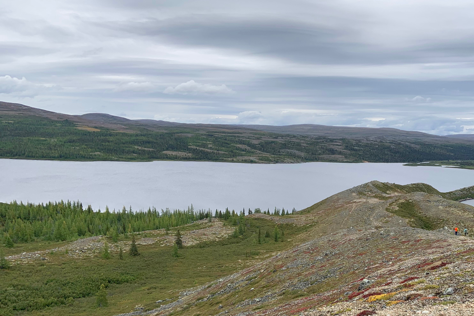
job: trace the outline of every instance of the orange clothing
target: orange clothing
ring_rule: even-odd
[[[457,226],[455,229],[456,233],[458,230]]]

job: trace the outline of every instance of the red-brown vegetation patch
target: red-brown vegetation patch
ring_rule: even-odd
[[[368,291],[370,289],[365,289],[367,290],[364,290],[356,292],[351,293],[348,297],[350,299],[352,299]]]
[[[362,316],[375,315],[376,313],[375,311],[365,310],[361,312],[356,315],[357,316]]]
[[[457,254],[465,254],[469,253],[474,252],[474,249],[470,249],[463,251]]]
[[[402,284],[403,284],[410,281],[415,280],[420,278],[418,277],[410,277],[406,279],[399,283]]]
[[[433,262],[425,262],[427,263],[419,264],[416,268],[420,269],[421,268],[425,268],[423,267],[429,266],[433,264]]]
[[[392,284],[394,282],[390,281],[386,283],[381,286],[387,286]]]
[[[434,296],[430,296],[428,297],[421,297],[420,300],[435,300],[439,298]]]
[[[444,262],[443,262],[440,264],[429,268],[429,270],[433,270],[438,269],[444,267],[450,263]]]
[[[418,293],[412,293],[414,294],[409,294],[406,298],[407,301],[414,300],[423,296],[422,294]]]
[[[300,307],[302,308],[295,309],[290,311],[290,314],[298,314],[310,308],[308,307]]]

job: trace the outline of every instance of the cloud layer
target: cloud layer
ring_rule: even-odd
[[[184,83],[179,84],[174,87],[167,87],[164,91],[165,94],[178,94],[189,95],[187,94],[196,95],[212,95],[227,94],[231,94],[235,92],[223,84],[219,85],[203,84],[195,82],[193,79],[189,81]]]
[[[6,2],[0,11],[0,98],[5,101],[20,102],[50,110],[74,114],[102,112],[134,118],[156,118],[187,122],[205,122],[243,124],[294,124],[305,123],[356,126],[391,127],[442,134],[474,133],[474,89],[474,60],[472,39],[474,35],[474,2],[463,0],[447,3],[441,0],[335,1],[275,0],[225,2],[217,0],[190,1],[106,0],[63,1],[55,0],[39,3],[33,0],[26,0],[21,3]]]

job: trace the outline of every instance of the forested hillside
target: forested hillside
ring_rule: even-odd
[[[86,120],[85,116],[77,117],[39,110],[23,106],[10,105],[6,109],[0,102],[0,158],[67,160],[82,160],[95,161],[99,160],[140,161],[162,160],[242,162],[259,163],[287,163],[321,161],[348,162],[418,162],[432,160],[474,160],[474,142],[466,140],[439,137],[415,132],[417,137],[381,137],[380,130],[377,137],[340,137],[333,133],[331,137],[316,136],[287,133],[283,134],[273,133],[235,126],[170,124],[154,121],[133,121],[111,117],[99,116],[102,120]],[[368,135],[368,129],[363,129],[363,135]],[[411,135],[409,131],[396,135]]]

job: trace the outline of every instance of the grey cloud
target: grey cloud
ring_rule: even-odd
[[[349,29],[338,26],[328,26],[282,18],[276,19],[257,17],[250,17],[246,18],[229,16],[224,18],[216,15],[188,15],[177,18],[161,20],[155,19],[149,19],[145,21],[132,21],[121,23],[113,23],[113,31],[121,30],[123,32],[141,36],[151,37],[158,41],[190,47],[214,48],[261,56],[267,56],[301,62],[349,63],[374,58],[374,56],[366,56],[368,50],[362,45],[351,40],[357,33],[355,29]],[[99,23],[102,27],[111,28],[110,23]]]
[[[75,33],[71,32],[65,27],[61,27],[44,20],[38,20],[34,21],[30,20],[3,16],[0,20],[0,27],[6,28],[11,32],[16,33],[23,36],[32,37],[37,37],[41,38],[50,42],[58,42],[66,40],[70,40],[75,37]]]
[[[53,86],[36,84],[29,81],[24,78],[20,78],[12,77],[8,75],[4,75],[6,76],[0,77],[0,94],[8,94],[23,97],[33,97],[37,95],[42,91],[53,88]]]
[[[347,18],[352,13],[348,12],[345,16],[334,20],[332,24],[318,23],[318,12],[313,21],[302,20],[284,17],[266,17],[251,15],[247,17],[230,15],[226,16],[203,14],[189,14],[171,18],[160,19],[152,18],[119,22],[114,21],[96,23],[97,26],[119,32],[118,36],[126,35],[150,37],[157,42],[163,42],[186,47],[197,47],[236,51],[241,54],[245,54],[278,58],[298,63],[327,64],[386,64],[448,62],[474,61],[472,54],[473,45],[470,40],[474,34],[474,30],[454,38],[440,38],[428,43],[422,41],[398,46],[394,45],[389,47],[365,40],[368,24],[361,19],[355,21]]]
[[[0,31],[1,94],[2,98],[60,112],[79,114],[86,112],[126,113],[131,118],[149,118],[157,116],[185,122],[222,122],[240,124],[273,124],[280,125],[305,123],[360,126],[380,126],[419,130],[442,134],[457,132],[474,132],[468,127],[474,117],[473,107],[474,61],[472,51],[474,4],[455,2],[446,5],[443,1],[413,2],[406,0],[384,2],[339,0],[329,1],[292,1],[272,0],[231,2],[216,0],[188,1],[181,0],[169,1],[85,0],[83,1],[32,2],[27,6],[14,2],[6,2],[1,10]],[[26,96],[36,96],[25,102],[21,99]],[[50,88],[51,83],[63,88]]]
[[[40,56],[52,53],[56,50],[49,48],[31,44],[22,44],[6,43],[4,42],[0,44],[0,57],[8,56],[11,57],[34,56]]]

